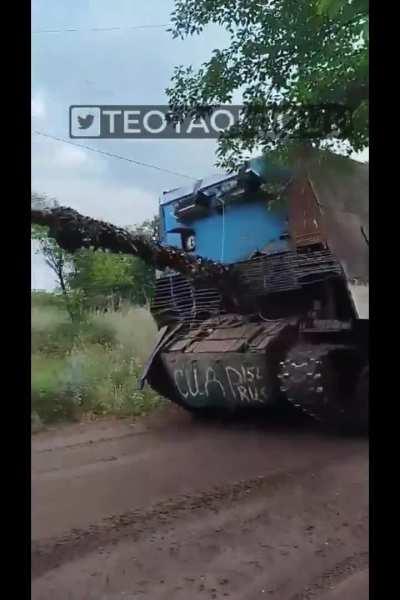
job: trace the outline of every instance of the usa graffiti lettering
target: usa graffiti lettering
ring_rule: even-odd
[[[206,371],[206,375],[202,377],[202,370],[199,371],[196,366],[192,366],[190,370],[175,369],[174,374],[175,383],[179,392],[184,398],[188,398],[189,394],[193,398],[200,396],[204,396],[208,397],[213,393],[220,393],[225,399],[226,393],[224,385],[218,378],[213,367],[208,367]]]
[[[263,378],[259,367],[254,366],[248,367],[242,365],[238,368],[231,366],[221,367],[219,376],[214,368],[210,366],[205,369],[198,368],[198,365],[192,365],[188,368],[174,370],[174,378],[176,386],[179,392],[184,399],[201,397],[208,398],[216,395],[226,399],[229,394],[236,402],[245,404],[258,402],[265,403],[268,399],[266,387],[263,383]]]

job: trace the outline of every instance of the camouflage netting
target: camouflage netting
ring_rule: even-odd
[[[206,282],[210,285],[215,285],[226,296],[232,296],[234,285],[234,276],[230,267],[201,257],[195,256],[176,248],[162,245],[143,236],[133,234],[123,228],[117,227],[109,223],[93,219],[82,215],[73,209],[66,207],[38,208],[32,207],[31,212],[32,223],[49,227],[49,236],[54,238],[60,246],[67,251],[72,253],[82,248],[100,249],[116,253],[122,253],[139,257],[155,268],[161,270],[171,269],[182,274],[194,283],[201,283]]]

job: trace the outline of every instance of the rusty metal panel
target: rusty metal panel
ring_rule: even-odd
[[[293,181],[288,191],[289,199],[289,231],[292,239],[296,247],[306,246],[316,244],[320,244],[324,242],[325,236],[319,207],[313,190],[309,180],[304,176]]]
[[[369,281],[369,249],[362,230],[362,224],[359,216],[353,213],[340,211],[325,206],[322,210],[323,217],[326,225],[327,235],[327,240],[329,247],[339,260],[349,283],[351,283],[355,280],[365,284]]]
[[[196,352],[234,352],[245,351],[249,348],[251,351],[264,350],[271,340],[275,339],[277,334],[288,325],[288,320],[281,320],[272,322],[256,323],[246,323],[240,326],[225,328],[221,326],[212,330],[211,333],[203,332],[203,337],[183,346],[185,352],[189,353]],[[179,350],[178,346],[174,345],[173,350]]]
[[[171,343],[168,347],[168,351],[182,351],[191,344],[197,339],[201,339],[202,334],[204,336],[207,332],[203,326],[201,326],[191,330],[186,331],[179,337]]]
[[[272,323],[268,326],[263,328],[262,334],[258,336],[252,341],[251,346],[251,350],[255,351],[265,350],[269,344],[273,339],[276,339],[276,335],[280,332],[287,323],[285,320],[284,322],[280,322]]]
[[[248,347],[252,340],[261,333],[264,327],[258,323],[245,323],[245,324],[228,327],[221,325],[218,326],[202,339],[198,341],[194,341],[190,346],[186,346],[185,352],[237,352]]]
[[[275,340],[282,330],[287,327],[296,323],[297,323],[297,320],[289,319],[282,319],[277,321],[273,321],[264,324],[262,334],[257,336],[256,338],[251,341],[250,348],[251,351],[264,351],[273,340]]]
[[[208,337],[208,339],[217,340],[225,340],[241,338],[247,341],[251,339],[261,328],[259,324],[246,324],[236,327],[225,328],[221,327],[215,329]]]
[[[172,344],[168,349],[170,350],[168,351],[180,351],[184,350],[187,346],[193,342],[192,338],[186,337],[182,339],[179,339]]]
[[[326,152],[318,160],[318,156],[307,163],[307,172],[320,208],[328,245],[331,250],[335,253],[341,263],[350,285],[354,279],[364,284],[369,280],[369,165]]]
[[[308,149],[300,154],[296,161],[296,175],[292,188],[301,198],[300,202],[291,202],[291,221],[295,222],[294,231],[294,237],[298,236],[301,243],[302,237],[302,229],[307,234],[312,217],[312,208],[305,227],[302,221],[302,209],[306,206],[306,215],[310,207],[310,193],[307,185],[303,192],[296,190],[299,181],[303,182],[307,179],[321,213],[321,219],[320,223],[323,239],[327,240],[328,245],[334,252],[342,246],[356,251],[352,256],[346,252],[346,269],[348,278],[368,278],[368,269],[361,271],[358,256],[359,252],[368,258],[369,228],[369,165],[326,151]],[[349,236],[355,235],[358,242],[356,246],[345,239]],[[346,222],[350,217],[352,224],[346,227]],[[366,264],[367,260],[363,257],[362,262]],[[343,261],[343,251],[339,259]],[[363,239],[361,244],[361,234]]]
[[[257,344],[252,345],[252,351],[256,350],[258,351],[265,350],[272,340],[275,339],[273,334],[267,333],[262,337],[262,338],[257,341]]]
[[[369,221],[369,165],[330,153],[327,157],[322,160],[311,161],[307,166],[308,175],[318,201],[322,208],[330,208],[340,212],[357,214],[362,224],[367,228]]]
[[[168,352],[203,353],[232,352],[264,350],[270,342],[279,334],[282,329],[291,324],[291,319],[283,319],[274,321],[248,322],[238,315],[226,315],[225,319],[208,320],[207,327],[201,326],[193,330],[185,331],[174,341],[167,346]]]
[[[193,342],[190,347],[186,348],[186,352],[197,352],[201,353],[220,352],[237,352],[246,346],[246,341],[243,339],[228,339],[224,340],[207,338],[197,342]]]

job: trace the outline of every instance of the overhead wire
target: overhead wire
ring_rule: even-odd
[[[89,28],[81,27],[62,28],[56,29],[44,29],[34,30],[30,33],[37,35],[40,34],[57,33],[86,32],[90,31],[95,32],[103,32],[118,31],[127,30],[150,29],[161,29],[171,25],[168,23],[164,24],[157,24],[125,26],[105,27],[87,27]]]
[[[121,155],[97,149],[87,145],[78,143],[37,130],[33,130],[34,134],[60,142],[67,144],[93,152],[109,157],[114,158],[132,163],[138,166],[149,168],[162,172],[170,174],[192,180],[197,182],[197,178],[179,172],[164,168],[159,166],[134,159]]]

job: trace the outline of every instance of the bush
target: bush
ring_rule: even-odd
[[[102,327],[112,332],[114,345],[118,346],[121,352],[135,357],[141,363],[146,359],[150,352],[154,343],[157,332],[157,327],[151,315],[147,309],[137,307],[124,306],[121,311],[115,312],[109,312],[102,315],[96,315],[93,319],[93,324],[99,329]]]
[[[38,415],[42,422],[49,422],[66,419],[75,419],[77,416],[74,403],[73,396],[66,394],[61,384],[61,376],[64,365],[64,359],[33,355],[32,360],[31,391],[31,410]]]
[[[88,316],[82,321],[73,324],[59,307],[41,305],[32,308],[32,410],[43,423],[65,419],[78,419],[84,414],[134,416],[144,414],[163,404],[163,400],[149,388],[139,392],[137,388],[143,364],[153,345],[157,329],[149,312],[143,308],[126,307],[119,312]]]
[[[43,291],[32,291],[31,296],[31,304],[33,308],[42,307],[52,307],[57,309],[63,312],[65,308],[65,300],[62,294],[58,293],[54,293]]]

